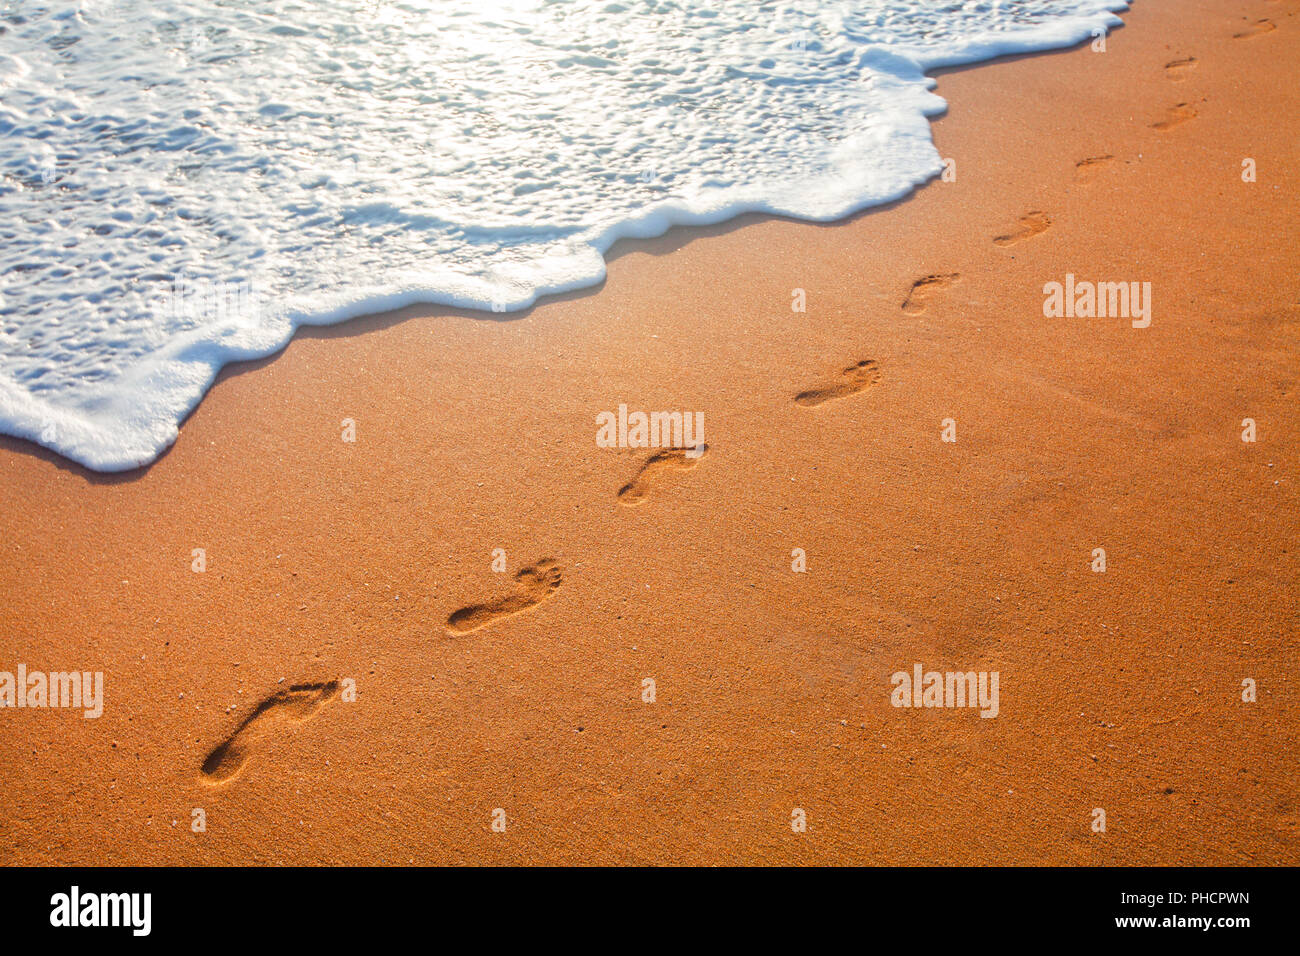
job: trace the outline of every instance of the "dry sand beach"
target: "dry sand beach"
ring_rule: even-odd
[[[17,439],[0,440],[2,668],[102,670],[105,702],[97,720],[55,709],[0,713],[0,857],[19,864],[495,863],[1300,864],[1298,776],[1300,272],[1297,140],[1300,1],[1139,0],[1106,43],[939,73],[935,142],[957,172],[901,202],[828,226],[756,217],[617,246],[603,287],[502,317],[423,307],[300,333],[278,358],[228,368],[168,453],[146,470],[100,476]],[[596,416],[620,406],[703,412],[707,451],[698,458],[597,445]],[[924,670],[999,673],[999,710],[893,707],[891,674]],[[1089,281],[1150,282],[1150,321],[1044,315],[1044,284]]]

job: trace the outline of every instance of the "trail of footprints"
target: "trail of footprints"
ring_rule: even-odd
[[[300,683],[266,697],[227,739],[210,752],[201,766],[201,779],[210,785],[222,785],[235,779],[263,743],[313,718],[338,694],[339,682]],[[458,637],[534,608],[557,592],[563,581],[562,570],[554,559],[544,558],[515,574],[515,592],[489,602],[462,607],[448,617],[447,632]],[[693,471],[709,448],[704,443],[691,449],[675,448],[658,451],[645,461],[632,479],[616,492],[620,505],[635,507],[650,499],[652,491],[672,473]],[[815,407],[865,392],[880,382],[881,371],[876,360],[867,359],[848,366],[826,384],[797,393],[792,401],[802,407]],[[922,276],[913,283],[900,308],[907,315],[919,315],[961,277],[957,272]],[[1018,229],[993,238],[993,244],[1006,248],[1037,236],[1049,228],[1052,217],[1036,209],[1020,217]],[[1088,183],[1116,158],[1107,154],[1081,159],[1075,166],[1075,182]],[[1151,126],[1164,133],[1197,116],[1196,109],[1184,101],[1169,108],[1166,117]],[[1191,56],[1167,62],[1164,72],[1171,81],[1182,82],[1197,65],[1197,58]],[[1253,38],[1277,29],[1272,21],[1264,19],[1233,35],[1235,39]]]
[[[938,294],[948,289],[960,276],[956,272],[946,274],[936,274],[925,276],[915,281],[901,307],[903,312],[910,315],[920,315],[925,311],[929,302]]]
[[[1019,223],[1020,228],[1013,232],[994,238],[994,244],[1002,247],[1011,246],[1040,234],[1048,229],[1052,222],[1052,217],[1040,211],[1030,211],[1020,218]]]
[[[618,491],[617,498],[620,504],[631,507],[639,505],[646,501],[652,490],[659,482],[663,473],[670,471],[692,471],[709,448],[706,443],[691,448],[671,448],[653,454],[641,467],[634,478]]]
[[[1184,123],[1198,115],[1196,109],[1187,103],[1179,103],[1167,109],[1166,118],[1152,124],[1152,128],[1163,132],[1174,128]]]
[[[533,608],[555,593],[562,583],[562,571],[553,559],[547,558],[521,570],[515,576],[517,592],[489,603],[467,606],[455,612],[448,618],[447,629],[454,635],[466,634],[499,620]]]
[[[295,725],[311,719],[336,695],[340,686],[336,680],[322,683],[298,684],[265,698],[228,738],[211,751],[202,764],[201,773],[205,782],[217,785],[224,784],[235,778],[263,742]]]
[[[1271,32],[1276,29],[1276,24],[1272,21],[1268,19],[1261,19],[1244,30],[1233,35],[1235,39],[1247,39]]]
[[[1075,181],[1082,183],[1091,182],[1097,174],[1114,160],[1114,156],[1109,154],[1086,158],[1076,163],[1075,172]]]
[[[863,360],[843,370],[834,382],[826,386],[801,392],[794,399],[796,404],[807,407],[817,406],[826,402],[856,394],[875,385],[880,380],[880,372],[877,361],[871,360]]]

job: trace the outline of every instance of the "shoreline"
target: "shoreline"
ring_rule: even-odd
[[[5,527],[4,669],[104,671],[103,716],[1,712],[0,770],[22,783],[0,815],[0,843],[12,863],[612,863],[1271,864],[1299,862],[1294,611],[1297,430],[1293,420],[1300,327],[1293,134],[1298,3],[1143,0],[1098,55],[1083,47],[935,71],[948,111],[931,123],[941,156],[955,158],[957,177],[830,225],[753,215],[611,248],[605,283],[496,319],[423,306],[300,331],[276,356],[225,368],[163,457],[143,471],[98,475],[11,438],[0,441]],[[595,415],[618,406],[703,412],[708,450],[692,467],[647,470],[644,499],[628,507],[617,492],[643,474],[647,452],[597,446]],[[1151,322],[1043,316],[1043,285],[1066,278],[1152,283]],[[999,714],[890,706],[890,674],[921,671],[1001,674]],[[796,396],[830,390],[835,396],[808,408]],[[1245,417],[1259,424],[1256,443],[1239,440]],[[1241,180],[1242,156],[1256,160],[1258,181]],[[1094,809],[1106,809],[1108,831],[1092,833]],[[188,828],[195,807],[206,811],[206,832]],[[1262,17],[1277,29],[1237,39]],[[806,811],[807,832],[791,831],[793,809]],[[876,377],[842,374],[869,360]]]
[[[13,436],[53,450],[74,464],[102,474],[129,473],[148,467],[170,448],[182,426],[228,366],[276,357],[302,329],[345,324],[356,319],[408,310],[427,314],[433,311],[482,319],[489,313],[508,312],[505,300],[528,303],[523,310],[574,294],[585,294],[603,284],[609,250],[615,243],[658,238],[671,230],[710,229],[746,216],[828,224],[846,222],[859,215],[903,201],[938,175],[913,172],[870,187],[860,182],[857,191],[846,191],[841,181],[849,172],[821,177],[819,190],[795,196],[769,184],[761,200],[678,198],[647,207],[628,218],[583,230],[584,240],[563,254],[568,264],[558,279],[533,261],[524,265],[531,278],[521,287],[494,287],[481,276],[447,275],[423,292],[399,291],[410,283],[390,280],[387,290],[371,290],[360,299],[286,312],[266,322],[265,316],[210,325],[170,338],[141,361],[125,369],[107,390],[83,396],[76,407],[48,405],[22,388],[5,394],[5,427]],[[986,33],[948,54],[924,53],[922,47],[904,47],[898,56],[916,70],[914,79],[932,89],[939,71],[964,69],[1003,59],[1057,52],[1087,41],[1089,27],[1079,21],[1106,20],[1111,31],[1124,25],[1117,13],[1127,10],[1132,0],[1106,0],[1111,10],[1001,36]],[[258,316],[269,296],[254,283],[208,285],[207,280],[185,282],[178,276],[168,294],[157,293],[155,308],[178,318],[191,307],[225,317],[246,310]],[[913,105],[916,120],[928,130],[932,119],[947,108],[930,95],[931,103]],[[117,409],[117,413],[100,417],[90,409]],[[845,143],[863,138],[861,129],[848,137]],[[431,260],[425,271],[431,276],[437,265]],[[839,197],[828,207],[825,196]]]

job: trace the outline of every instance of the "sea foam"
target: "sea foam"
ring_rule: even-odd
[[[165,451],[224,363],[274,354],[301,324],[327,324],[420,301],[501,312],[602,281],[605,251],[620,237],[655,237],[675,225],[712,224],[751,210],[825,222],[902,197],[942,170],[927,119],[945,109],[924,71],[1010,54],[1070,46],[1117,25],[1122,0],[799,0],[769,5],[746,0],[409,0],[239,0],[176,3],[169,0],[0,1],[0,431],[36,441],[92,469],[115,472],[147,464]]]

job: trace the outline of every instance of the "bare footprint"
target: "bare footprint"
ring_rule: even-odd
[[[1013,245],[1042,233],[1049,227],[1052,221],[1051,217],[1041,211],[1031,211],[1021,217],[1019,221],[1021,228],[1015,232],[994,238],[993,242],[997,245],[1004,247]]]
[[[677,448],[664,450],[653,455],[644,463],[633,480],[620,489],[617,496],[620,503],[627,506],[636,506],[646,500],[659,472],[667,470],[685,471],[694,469],[707,450],[708,445],[701,445],[691,449]]]
[[[1086,158],[1076,163],[1075,180],[1081,183],[1091,181],[1100,170],[1111,163],[1114,159],[1113,155],[1108,154],[1101,156]]]
[[[1186,57],[1188,58],[1177,59],[1166,64],[1165,69],[1168,78],[1175,81],[1180,81],[1186,78],[1187,74],[1196,67],[1198,60],[1194,57]]]
[[[298,684],[278,692],[263,700],[234,733],[212,751],[204,761],[201,770],[204,781],[215,785],[224,784],[236,776],[260,743],[288,724],[302,723],[311,718],[337,693],[339,686],[337,680],[324,683]]]
[[[918,315],[925,311],[926,306],[936,293],[946,290],[960,277],[958,273],[950,274],[937,274],[926,276],[915,281],[901,307],[903,312],[912,315]]]
[[[519,571],[515,576],[519,592],[490,603],[468,606],[453,613],[448,619],[447,627],[450,632],[457,635],[468,633],[504,617],[516,614],[536,606],[557,591],[562,582],[562,573],[554,560],[547,558]]]
[[[864,360],[843,370],[840,374],[839,380],[828,386],[799,393],[794,399],[797,404],[808,407],[816,406],[825,402],[855,394],[870,388],[879,381],[880,373],[878,364],[873,360]]]
[[[1274,31],[1277,27],[1270,19],[1261,19],[1243,31],[1234,34],[1234,38],[1240,39],[1253,37]]]
[[[1197,111],[1187,103],[1180,103],[1168,109],[1166,119],[1153,124],[1151,128],[1161,131],[1167,131],[1197,116]]]

